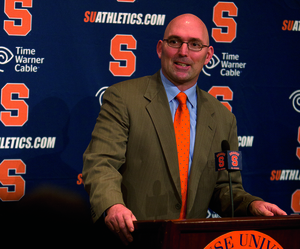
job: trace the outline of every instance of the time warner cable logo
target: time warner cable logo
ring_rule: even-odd
[[[206,68],[210,70],[214,68],[220,63],[220,60],[214,53],[213,56],[207,65],[205,65]],[[203,73],[207,76],[211,76],[211,74],[207,73],[204,68],[204,66],[202,69]]]
[[[99,90],[95,95],[95,97],[98,97],[99,99],[100,108],[102,105],[102,101],[103,95],[105,92],[105,91],[108,87],[109,86],[105,86],[99,89]]]
[[[294,110],[298,112],[299,114],[300,112],[300,90],[298,90],[294,91],[290,96],[289,99],[292,99],[292,103]]]
[[[7,48],[6,47],[0,46],[0,65],[2,65],[6,64],[12,60],[14,56],[12,52]],[[0,72],[4,72],[5,71],[0,68]]]
[[[243,71],[246,67],[247,62],[241,62],[240,59],[240,55],[238,54],[234,54],[227,52],[221,52],[221,54],[220,59],[215,53],[213,56],[207,65],[206,65],[202,68],[202,72],[207,76],[211,76],[211,74],[207,72],[217,67],[220,63],[221,68],[219,72],[222,77],[240,77]]]

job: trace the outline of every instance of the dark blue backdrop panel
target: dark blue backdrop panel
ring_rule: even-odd
[[[53,1],[46,4],[41,1],[32,0],[29,8],[24,1],[4,0],[0,5],[0,20],[3,24],[0,33],[0,84],[1,88],[0,159],[0,193],[1,205],[19,200],[45,184],[70,190],[88,200],[82,184],[82,155],[90,140],[92,130],[100,108],[101,95],[108,86],[123,80],[152,74],[160,69],[160,61],[156,53],[157,40],[162,39],[167,22],[181,13],[192,13],[198,16],[206,23],[210,37],[210,43],[215,49],[213,60],[203,69],[198,82],[200,88],[211,93],[231,107],[237,119],[240,149],[243,153],[243,181],[246,190],[280,206],[289,213],[299,213],[300,173],[300,86],[299,82],[300,2],[295,0],[261,2],[256,0],[250,4],[240,0],[223,2],[213,1],[144,1],[140,0],[125,2],[115,0],[105,1]],[[111,62],[118,62],[120,66],[127,69],[128,76],[121,70],[112,69]],[[3,25],[11,20],[17,29]],[[215,29],[221,30],[221,38],[215,35]],[[29,28],[27,34],[16,34],[18,30],[24,32]]]

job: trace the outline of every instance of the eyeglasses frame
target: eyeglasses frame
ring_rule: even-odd
[[[209,47],[209,45],[201,45],[203,46],[199,49],[201,50],[194,50],[190,49],[189,44],[188,43],[190,42],[184,42],[182,40],[180,46],[176,49],[182,48],[180,47],[184,44],[182,43],[186,43],[188,48],[190,51],[199,52],[205,47]],[[169,39],[165,39],[167,38],[163,39],[163,41],[166,41],[169,47],[173,48],[177,48],[175,47],[170,46],[169,41],[168,43]]]

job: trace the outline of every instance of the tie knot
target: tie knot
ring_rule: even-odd
[[[180,104],[182,105],[186,104],[187,99],[187,95],[185,93],[181,92],[176,96],[176,97]]]

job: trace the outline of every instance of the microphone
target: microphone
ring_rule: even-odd
[[[221,144],[222,151],[225,151],[230,150],[230,146],[227,140],[223,140]]]
[[[229,171],[242,170],[242,152],[240,151],[230,151],[230,146],[227,140],[223,140],[221,144],[222,152],[215,153],[215,165],[216,171],[227,170]]]
[[[223,140],[221,144],[222,152],[215,153],[215,167],[216,171],[228,170],[228,177],[230,193],[231,207],[231,216],[234,217],[234,209],[233,196],[232,187],[231,172],[236,171],[242,170],[242,155],[241,151],[230,151],[230,146],[227,140]]]

